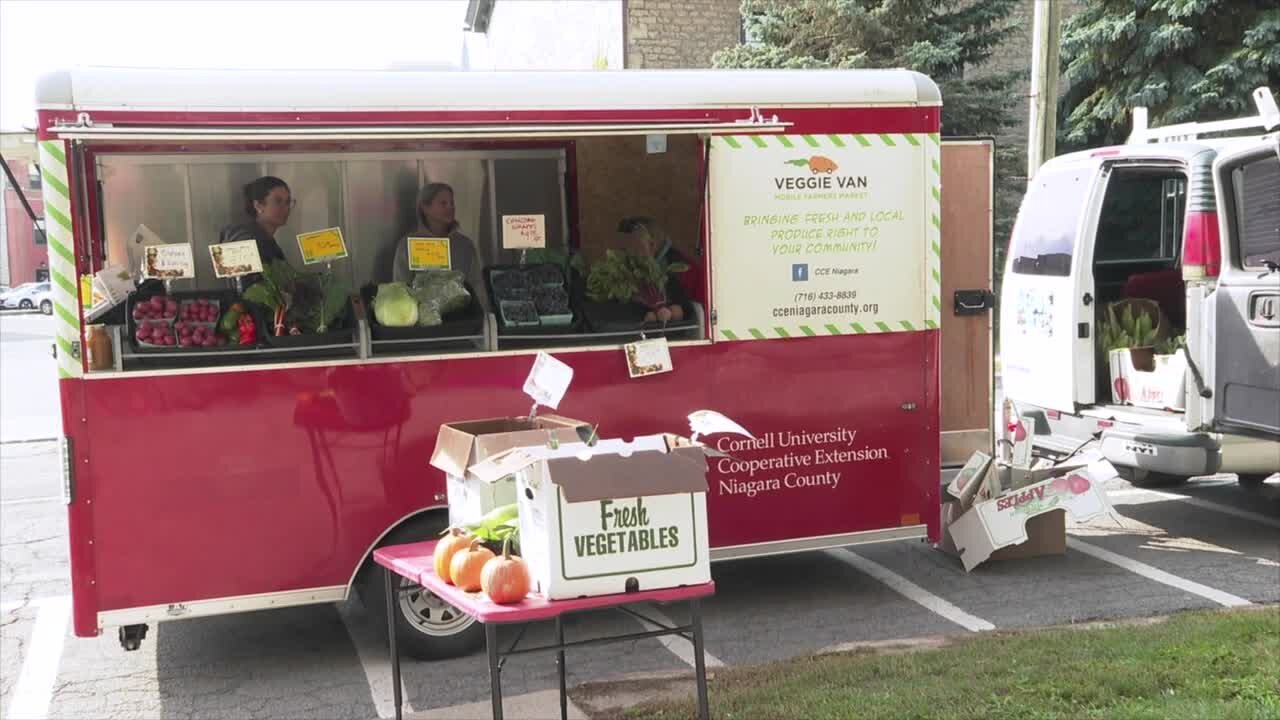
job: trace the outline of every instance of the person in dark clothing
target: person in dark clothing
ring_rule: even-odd
[[[288,185],[278,177],[263,176],[245,185],[243,189],[245,211],[250,220],[226,226],[220,233],[219,243],[255,240],[264,267],[274,260],[285,260],[285,255],[275,238],[276,231],[287,223],[294,204]],[[245,285],[250,285],[260,277],[255,274],[244,276]]]

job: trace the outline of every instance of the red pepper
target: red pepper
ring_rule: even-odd
[[[256,337],[257,333],[256,326],[251,315],[245,314],[238,319],[238,327],[240,334],[240,345],[250,345],[256,342]]]

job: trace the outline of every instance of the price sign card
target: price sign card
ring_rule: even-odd
[[[348,257],[348,252],[340,228],[336,227],[297,235],[297,239],[301,252],[304,264],[312,264],[322,262],[327,262]]]
[[[176,243],[150,246],[145,247],[142,266],[142,273],[144,277],[157,279],[168,280],[191,278],[195,276],[193,256],[191,246],[185,243]]]
[[[573,376],[573,368],[544,352],[539,352],[523,387],[523,391],[538,404],[556,409],[566,393]]]
[[[240,241],[211,245],[209,249],[215,274],[219,278],[233,277],[262,272],[262,263],[257,244],[255,240]]]
[[[657,338],[631,343],[624,345],[624,352],[627,363],[630,378],[642,377],[669,372],[673,371],[673,365],[669,350],[669,345],[666,338]]]
[[[411,271],[451,269],[450,239],[446,237],[433,238],[425,237],[409,237],[408,242],[409,267]]]
[[[504,249],[517,249],[546,248],[545,215],[502,215],[502,245]]]

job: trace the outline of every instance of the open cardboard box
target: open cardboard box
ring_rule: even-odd
[[[1146,357],[1152,364],[1149,369],[1141,369],[1134,363],[1134,353],[1127,349],[1119,349],[1108,352],[1113,402],[1157,409],[1185,410],[1187,366],[1184,354],[1180,352],[1169,355],[1156,355]]]
[[[467,468],[468,474],[488,483],[513,475],[516,479],[521,554],[529,569],[535,590],[553,600],[629,592],[710,582],[706,512],[706,455],[716,451],[676,435],[639,436],[630,442],[618,439],[600,440],[592,448],[578,441],[552,449],[544,444],[508,450]]]
[[[1007,479],[996,481],[998,487],[1013,488],[989,499],[979,499],[967,508],[958,500],[945,503],[942,509],[944,536],[940,549],[960,556],[967,572],[989,559],[1009,559],[1065,553],[1065,515],[1069,512],[1078,523],[1112,511],[1101,484],[1117,475],[1114,467],[1105,460],[1086,465],[1066,466],[1032,470],[999,465],[990,468],[989,473],[1007,473]]]
[[[517,447],[544,445],[553,440],[562,443],[580,442],[575,427],[588,424],[553,414],[536,417],[503,417],[448,423],[440,426],[430,465],[446,473],[450,525],[458,525],[476,521],[492,509],[517,502],[514,478],[507,478],[488,482],[482,481],[467,472],[467,468],[490,457]]]

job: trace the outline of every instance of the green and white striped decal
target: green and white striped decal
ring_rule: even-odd
[[[60,378],[80,377],[83,373],[79,350],[81,337],[79,303],[69,187],[65,146],[62,141],[46,141],[39,142],[39,150],[46,221],[45,230],[48,241],[48,258],[54,308],[55,338],[58,373]]]
[[[729,149],[773,148],[804,149],[820,148],[897,147],[901,145],[918,146],[926,145],[927,134],[909,133],[878,133],[874,134],[824,134],[802,135],[726,135],[713,138],[713,142]]]
[[[925,235],[928,248],[926,253],[929,277],[926,284],[929,289],[929,302],[926,308],[925,325],[933,330],[939,328],[941,321],[941,193],[940,138],[937,133],[930,133],[925,144],[925,154],[928,167],[926,172],[929,195],[927,202],[928,216]]]

